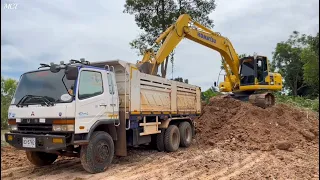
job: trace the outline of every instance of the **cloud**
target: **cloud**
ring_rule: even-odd
[[[38,68],[39,63],[46,63],[64,61],[72,59],[78,59],[83,57],[90,61],[95,61],[115,59],[120,59],[134,63],[143,57],[137,57],[136,50],[130,49],[129,42],[138,36],[140,29],[135,25],[134,16],[123,13],[125,1],[108,1],[62,0],[48,1],[36,0],[30,1],[14,0],[1,1],[1,54],[1,74],[18,79],[21,73]],[[294,30],[307,34],[314,34],[319,31],[319,8],[319,1],[315,0],[302,1],[296,0],[271,1],[265,0],[235,0],[229,1],[217,0],[217,8],[210,16],[214,21],[215,26],[213,30],[229,38],[239,54],[245,53],[250,54],[254,52],[265,55],[270,59],[277,42],[286,40]],[[209,88],[218,78],[221,57],[219,53],[189,40],[184,40],[176,47],[173,77],[178,76],[189,79],[189,83],[201,86],[203,90]],[[17,9],[13,10],[4,9],[4,3],[18,3]],[[172,65],[168,67],[168,78],[172,77]]]

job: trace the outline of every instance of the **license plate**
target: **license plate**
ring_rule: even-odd
[[[31,138],[23,137],[23,142],[22,146],[28,148],[36,148],[36,142],[35,144],[36,140],[35,138]]]

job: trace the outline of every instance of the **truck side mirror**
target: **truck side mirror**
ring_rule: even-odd
[[[60,71],[60,69],[61,69],[59,65],[55,64],[51,64],[50,69],[50,70],[52,73],[56,73]]]
[[[214,83],[214,87],[217,87],[217,83],[215,81]]]
[[[78,67],[72,66],[67,66],[65,72],[66,78],[69,80],[76,80],[78,76]]]
[[[262,61],[260,59],[258,62],[258,67],[261,67],[262,65]]]

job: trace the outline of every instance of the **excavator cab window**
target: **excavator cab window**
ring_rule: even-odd
[[[267,59],[264,57],[258,57],[257,60],[257,78],[260,85],[262,85],[266,84],[265,79],[268,74],[267,63]]]
[[[240,70],[241,82],[240,80],[241,85],[253,85],[254,83],[255,76],[254,59],[251,57],[247,57],[249,58],[243,58],[240,60],[241,64]]]

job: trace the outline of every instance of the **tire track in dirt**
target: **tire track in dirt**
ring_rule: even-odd
[[[5,173],[8,174],[13,173],[13,178],[16,179],[25,179],[23,178],[32,179],[43,179],[45,175],[45,177],[53,176],[62,172],[66,171],[66,168],[69,172],[71,167],[72,168],[76,166],[81,162],[76,160],[70,159],[72,160],[62,160],[58,161],[51,165],[43,167],[39,167],[31,166],[24,168],[26,169],[21,169],[18,171],[11,169],[6,170],[3,172],[1,173]],[[80,166],[81,169],[80,170],[83,168],[81,167]]]
[[[201,168],[201,170],[196,166],[194,166],[198,164],[194,163],[192,164],[188,164],[190,165],[184,168],[187,168],[187,172],[182,172],[183,175],[181,177],[180,173],[175,174],[172,178],[179,180],[187,179],[191,179],[198,176],[199,174],[203,174],[206,170],[207,172],[207,168]],[[211,160],[215,158],[215,156],[220,155],[221,155],[221,151],[217,149],[212,149],[214,150],[205,150],[207,151],[202,150],[198,151],[198,153],[203,154],[205,158],[205,160]],[[184,169],[180,169],[180,171],[182,170]]]
[[[184,160],[178,159],[168,162],[162,163],[154,162],[150,164],[147,164],[141,167],[143,169],[141,170],[135,170],[129,173],[123,174],[117,177],[121,179],[136,179],[140,177],[148,177],[158,173],[161,172],[163,173],[160,173],[163,178],[168,177],[168,171],[172,170],[170,169],[176,169],[173,167],[178,167],[181,165],[191,161],[198,161],[203,158],[205,157],[201,155],[197,155],[199,156],[193,157],[194,158]]]
[[[218,179],[222,180],[226,180],[232,178],[230,177],[234,177],[244,172],[250,168],[251,168],[255,165],[260,162],[264,159],[265,159],[267,155],[265,154],[261,154],[263,155],[259,155],[259,157],[248,163],[242,164],[243,166],[238,169],[239,168],[231,170],[232,171],[227,173],[229,174],[223,176]]]
[[[199,163],[196,163],[191,165],[187,167],[187,172],[177,173],[174,177],[181,180],[186,179],[197,179],[201,176],[206,176],[206,174],[211,174],[219,170],[219,168],[227,166],[236,159],[236,160],[241,158],[241,155],[237,152],[229,153],[229,151],[224,151],[218,148],[216,148],[212,150],[203,151],[202,149],[201,151],[205,156],[205,160]]]
[[[230,173],[237,171],[241,171],[242,167],[246,164],[251,162],[258,157],[262,155],[258,153],[253,153],[245,157],[245,159],[239,162],[240,161],[238,161],[234,163],[230,167],[226,167],[220,170],[216,171],[217,170],[211,171],[210,171],[207,173],[211,175],[203,174],[204,175],[197,177],[200,179],[216,179],[220,177],[222,178]]]
[[[131,177],[137,175],[144,177],[143,174],[147,172],[145,171],[150,171],[153,169],[161,169],[162,167],[169,166],[172,164],[176,163],[180,160],[178,159],[173,159],[166,162],[162,163],[156,160],[150,161],[152,162],[147,163],[141,162],[137,163],[136,166],[132,166],[132,167],[123,171],[117,171],[111,174],[111,176],[116,178],[117,179],[126,179]],[[105,176],[101,174],[101,175],[93,177],[95,178],[99,178]],[[109,169],[112,171],[113,171],[113,169]],[[109,172],[105,172],[103,173],[107,173]],[[155,162],[156,161],[156,164]]]
[[[134,180],[132,179],[147,180],[158,179],[165,180],[178,179],[176,180],[191,179],[256,179],[259,177],[281,178],[279,179],[296,179],[295,171],[300,172],[308,170],[303,177],[311,173],[310,178],[304,178],[313,180],[318,170],[314,168],[307,169],[301,166],[309,166],[314,164],[311,159],[302,157],[312,157],[306,152],[298,152],[297,155],[290,153],[279,151],[273,153],[260,151],[233,151],[216,148],[203,150],[193,147],[186,150],[179,150],[178,152],[170,153],[154,152],[145,154],[143,151],[136,151],[137,156],[134,155],[124,159],[116,159],[114,162],[105,172],[97,174],[90,174],[83,170],[79,159],[60,160],[49,166],[40,168],[36,168],[32,166],[26,167],[18,167],[9,169],[2,171],[1,176],[4,180],[26,179],[45,180],[43,179],[54,180],[60,180],[64,179],[73,180],[82,180],[86,179],[91,180],[114,180],[123,179]],[[284,156],[285,160],[280,160],[278,156]],[[298,156],[300,160],[295,161]]]
[[[197,167],[192,165],[199,165],[199,163],[209,157],[207,156],[210,155],[214,155],[219,153],[219,150],[215,149],[207,150],[207,151],[196,149],[192,149],[196,151],[193,153],[194,157],[193,158],[189,158],[190,156],[186,157],[182,156],[183,157],[178,157],[179,159],[177,163],[170,163],[170,166],[165,166],[162,164],[158,162],[153,162],[153,164],[160,164],[155,168],[151,168],[155,170],[150,171],[146,170],[147,172],[141,174],[137,174],[127,179],[138,179],[142,177],[148,179],[148,180],[153,178],[164,179],[176,179],[180,178],[179,172],[186,170],[187,170],[188,172],[197,170],[199,169],[194,169]],[[190,164],[191,165],[193,168],[189,168]],[[184,178],[188,180],[188,177]],[[159,166],[163,168],[158,168]],[[184,167],[188,167],[187,169]],[[124,179],[128,178],[124,177]]]

